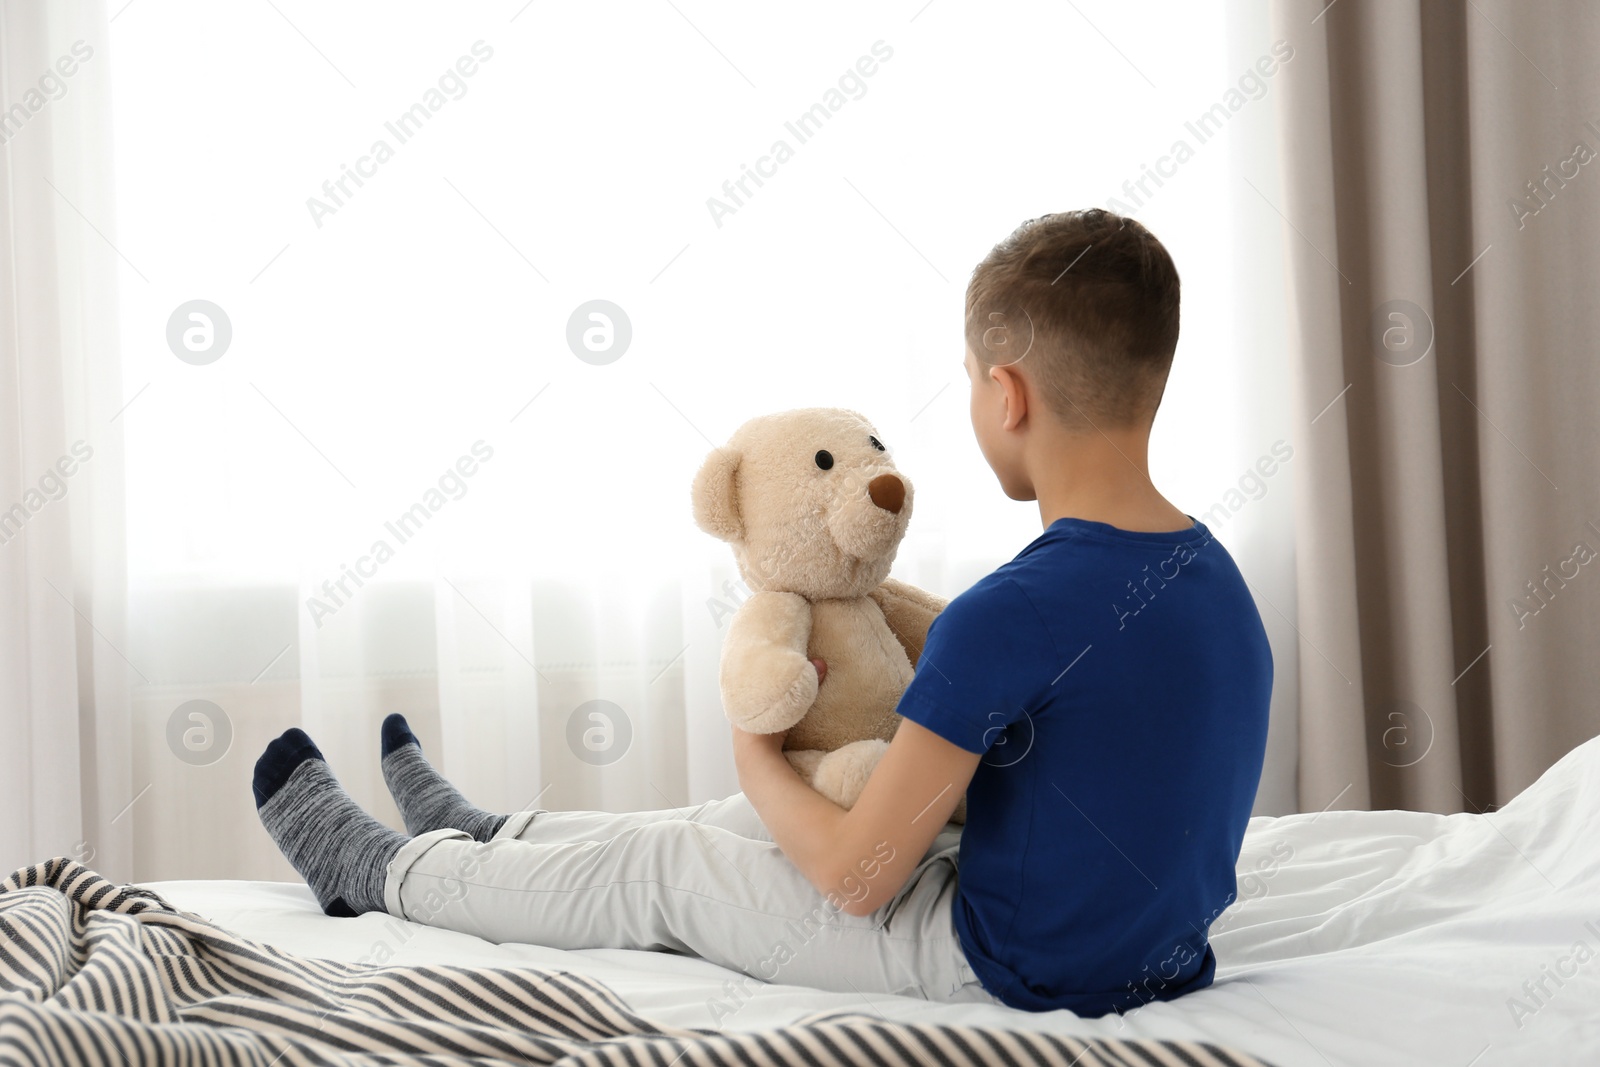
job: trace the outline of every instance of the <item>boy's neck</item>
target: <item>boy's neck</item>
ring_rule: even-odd
[[[1035,455],[1025,457],[1044,528],[1063,517],[1099,522],[1124,530],[1140,532],[1170,532],[1188,528],[1193,524],[1187,515],[1164,498],[1150,480],[1148,472],[1148,431],[1107,429],[1079,434],[1062,432],[1038,440]]]

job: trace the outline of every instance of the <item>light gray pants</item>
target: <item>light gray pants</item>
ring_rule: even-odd
[[[687,809],[631,813],[538,811],[513,814],[490,843],[477,843],[462,831],[438,830],[412,838],[389,865],[385,890],[386,911],[404,919],[502,942],[529,943],[565,949],[610,948],[661,950],[694,955],[760,980],[845,992],[904,994],[932,1000],[970,1000],[995,1003],[968,966],[952,924],[959,827],[946,827],[896,897],[869,916],[854,918],[833,905],[784,856],[742,794]],[[863,883],[872,877],[883,855],[865,857],[857,869]]]

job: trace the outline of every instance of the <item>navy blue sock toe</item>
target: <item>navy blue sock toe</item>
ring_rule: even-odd
[[[357,911],[346,902],[343,897],[337,897],[324,907],[324,913],[334,917],[356,917],[363,913]]]
[[[411,730],[403,715],[397,713],[386,716],[381,729],[381,756],[386,757],[406,744],[416,744],[420,749],[420,741]]]
[[[267,803],[301,764],[310,759],[323,760],[323,755],[307,733],[299,728],[291,728],[269,744],[255,765],[253,781],[253,791],[258,809]]]

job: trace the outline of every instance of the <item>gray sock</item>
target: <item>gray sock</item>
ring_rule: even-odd
[[[259,815],[264,827],[297,872],[304,877],[326,914],[351,917],[370,911],[384,911],[384,889],[388,865],[408,838],[371,817],[344,791],[309,736],[295,727],[271,743],[256,764],[253,785]]]
[[[417,835],[445,827],[464,831],[480,842],[487,842],[494,837],[509,816],[492,814],[474,806],[446,779],[435,770],[422,754],[419,742],[401,714],[390,714],[382,724],[382,769],[386,783],[401,813],[409,833]]]

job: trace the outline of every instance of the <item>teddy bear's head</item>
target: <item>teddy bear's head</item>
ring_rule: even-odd
[[[694,516],[701,529],[732,544],[742,577],[752,591],[794,592],[810,599],[862,597],[886,579],[912,513],[912,485],[897,469],[870,422],[851,410],[811,407],[758,417],[739,427],[726,446],[711,451],[695,478],[692,493]]]

